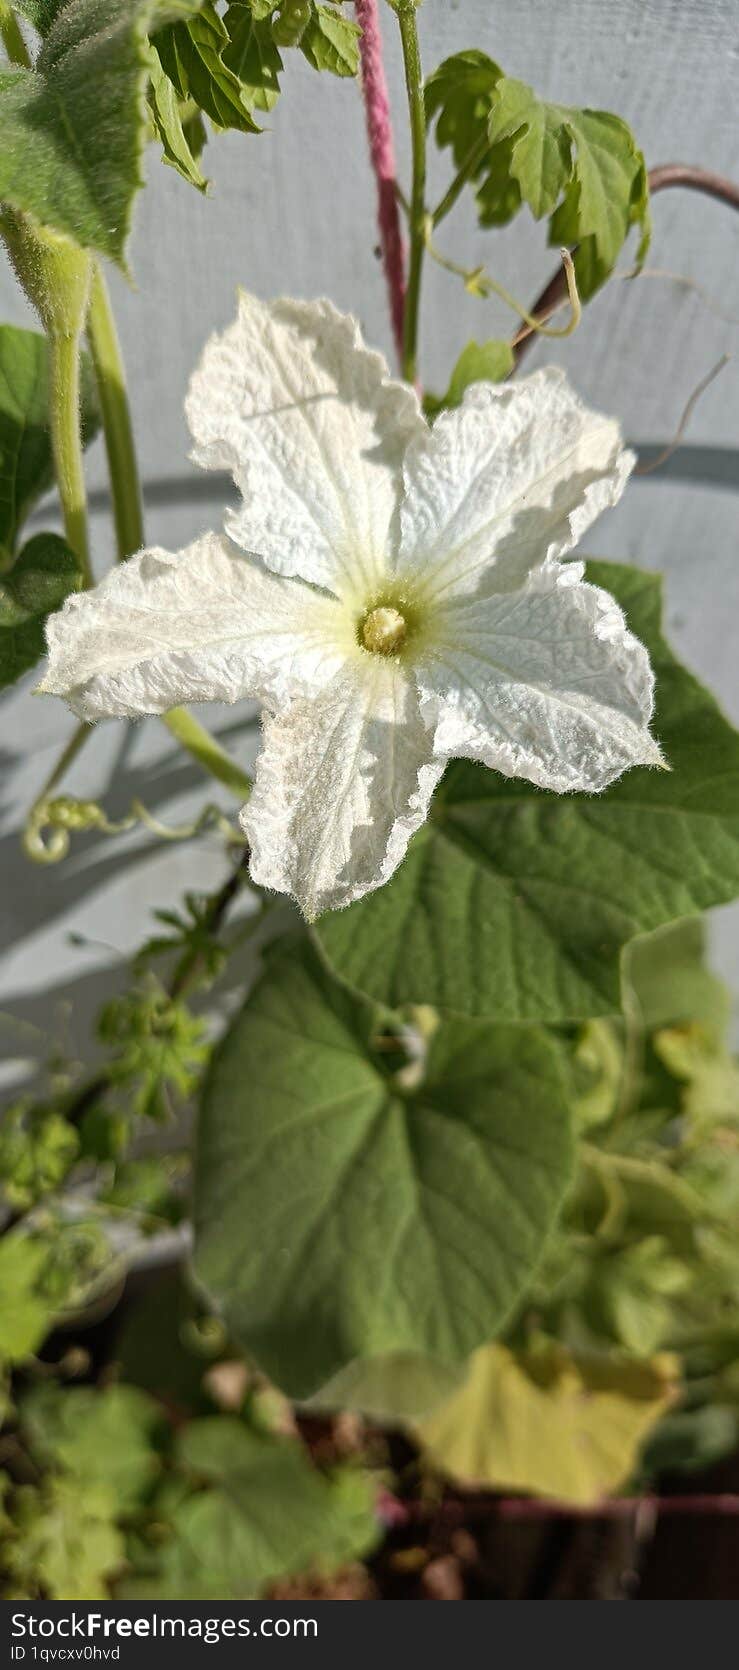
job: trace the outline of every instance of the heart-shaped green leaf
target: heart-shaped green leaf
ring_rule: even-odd
[[[739,887],[739,738],[705,688],[675,660],[660,631],[660,579],[637,570],[592,562],[588,577],[617,596],[635,633],[649,648],[657,680],[656,732],[671,771],[631,770],[600,796],[554,795],[464,761],[452,766],[438,792],[429,823],[419,833],[398,873],[386,887],[319,921],[315,931],[332,969],[353,987],[390,1006],[427,1003],[449,1011],[513,1021],[582,1018],[616,1011],[619,1006],[619,958],[624,943],[667,922],[731,900]]]
[[[570,1178],[569,1122],[557,1046],[538,1029],[450,1023],[435,1034],[422,1083],[416,1089],[387,1074],[372,1038],[380,1017],[329,978],[305,942],[272,960],[218,1052],[204,1094],[196,1153],[196,1273],[222,1308],[233,1334],[279,1384],[296,1396],[307,1395],[354,1358],[408,1350],[456,1362],[498,1330],[529,1280]]]

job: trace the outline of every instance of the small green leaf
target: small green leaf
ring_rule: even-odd
[[[41,1596],[46,1600],[109,1600],[108,1582],[125,1563],[125,1541],[115,1523],[116,1507],[108,1492],[91,1482],[59,1476],[44,1480],[40,1488],[25,1485],[14,1493],[9,1535],[3,1551],[8,1573],[24,1598]]]
[[[476,383],[487,381],[496,383],[504,380],[513,371],[514,355],[510,343],[502,339],[489,339],[481,344],[473,339],[463,349],[454,367],[446,393],[440,397],[427,394],[424,400],[424,409],[429,417],[433,418],[441,410],[459,406],[468,387]]]
[[[35,217],[42,224],[123,264],[134,196],[141,184],[141,155],[148,131],[144,96],[149,71],[148,30],[160,23],[197,12],[201,0],[133,0],[123,7],[118,0],[68,0],[50,27],[33,70],[13,69],[0,72],[0,201]]]
[[[569,1123],[556,1046],[541,1031],[457,1023],[435,1033],[423,1083],[413,1092],[386,1074],[371,1041],[379,1017],[332,982],[305,943],[272,961],[220,1048],[204,1093],[196,1162],[196,1273],[222,1309],[233,1334],[280,1385],[297,1396],[308,1395],[354,1358],[413,1351],[454,1363],[499,1328],[532,1274],[570,1178]]]
[[[27,1107],[22,1103],[6,1110],[0,1117],[0,1187],[11,1207],[26,1210],[46,1195],[54,1192],[70,1170],[78,1154],[80,1143],[78,1132],[57,1110],[43,1105]]]
[[[451,147],[456,167],[462,169],[473,156],[470,178],[474,182],[480,221],[485,227],[506,224],[526,202],[536,219],[549,218],[549,243],[577,245],[575,266],[580,296],[586,301],[610,274],[631,227],[638,223],[642,234],[636,260],[644,261],[650,238],[648,187],[644,159],[626,122],[609,112],[564,107],[540,99],[526,83],[505,76],[499,66],[480,52],[465,52],[445,61],[426,83],[427,120],[436,120],[437,144]]]
[[[46,338],[39,332],[0,324],[0,571],[4,566],[3,557],[14,550],[20,529],[39,498],[53,484],[54,474],[48,419],[48,352]],[[82,366],[82,427],[84,444],[88,445],[100,428],[92,369],[88,357],[84,356]]]
[[[210,0],[206,1],[188,21],[172,24],[157,32],[153,42],[164,70],[181,99],[191,98],[218,129],[254,133],[260,130],[251,115],[245,94],[238,77],[225,61],[225,53],[229,46],[229,35],[226,27]]]
[[[21,1401],[20,1420],[30,1439],[34,1456],[45,1465],[51,1465],[75,1478],[107,1490],[119,1513],[133,1506],[143,1497],[160,1470],[154,1444],[163,1417],[153,1399],[137,1387],[114,1384],[101,1391],[89,1386],[63,1387],[50,1383],[38,1386]]]
[[[0,1363],[18,1363],[35,1351],[43,1338],[50,1320],[50,1307],[40,1292],[40,1280],[47,1257],[47,1250],[43,1243],[17,1231],[6,1232],[0,1240],[0,1291],[2,1298],[0,1309]]]
[[[313,67],[317,70],[325,70],[341,77],[349,77],[357,74],[359,67],[359,40],[361,32],[357,25],[326,5],[315,3],[312,7],[310,19],[300,38],[300,49]]]
[[[208,183],[201,171],[188,139],[187,122],[183,122],[183,112],[189,108],[187,102],[179,98],[175,89],[162,67],[156,49],[151,46],[149,101],[155,127],[163,148],[164,160],[200,191],[206,192]],[[200,118],[200,128],[196,130],[199,140],[204,142],[205,131]]]
[[[283,68],[282,58],[275,42],[269,21],[260,22],[245,4],[230,4],[223,19],[229,38],[229,43],[223,51],[223,61],[237,77],[243,99],[249,109],[267,113],[275,106],[280,92],[279,77]]]
[[[657,707],[655,729],[671,771],[631,770],[601,795],[554,795],[473,764],[454,763],[437,793],[429,822],[415,838],[405,861],[391,883],[345,910],[323,917],[314,929],[334,971],[354,988],[387,1005],[429,1003],[444,1010],[511,1020],[558,1021],[606,1014],[619,1009],[619,957],[624,943],[669,921],[732,900],[739,884],[739,739],[708,692],[674,658],[660,631],[661,589],[658,577],[610,564],[591,563],[588,577],[612,592],[624,608],[633,632],[648,646],[656,676]]]
[[[152,1579],[133,1579],[124,1587],[127,1596],[173,1599],[240,1599],[257,1597],[275,1579],[310,1569],[329,1570],[368,1553],[378,1540],[380,1526],[373,1513],[373,1490],[363,1475],[345,1469],[328,1479],[315,1470],[301,1446],[292,1440],[269,1440],[255,1435],[234,1417],[221,1416],[193,1422],[183,1430],[178,1445],[178,1463],[195,1481],[212,1486],[178,1505],[172,1516],[172,1539],[163,1546],[160,1568]]]
[[[0,688],[8,686],[37,662],[45,651],[44,625],[47,617],[61,606],[65,598],[82,586],[82,577],[76,557],[63,540],[55,534],[41,533],[30,540],[12,567],[0,580]]]

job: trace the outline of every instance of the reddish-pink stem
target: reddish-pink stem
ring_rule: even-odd
[[[360,42],[361,77],[371,161],[377,187],[379,234],[395,343],[398,357],[402,357],[405,292],[405,254],[401,230],[396,187],[396,164],[387,85],[384,68],[377,0],[355,0],[356,17],[362,31]]]

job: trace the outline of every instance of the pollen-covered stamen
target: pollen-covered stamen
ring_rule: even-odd
[[[399,652],[406,640],[408,629],[407,620],[394,606],[379,606],[372,609],[366,616],[361,627],[360,639],[364,648],[373,653],[391,656]]]

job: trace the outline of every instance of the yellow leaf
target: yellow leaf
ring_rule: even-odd
[[[626,1359],[575,1357],[556,1344],[522,1354],[493,1343],[474,1353],[464,1385],[439,1409],[413,1429],[427,1456],[439,1469],[460,1484],[533,1493],[586,1506],[615,1491],[628,1480],[645,1437],[676,1396],[677,1365],[673,1358],[662,1354],[642,1363]]]

